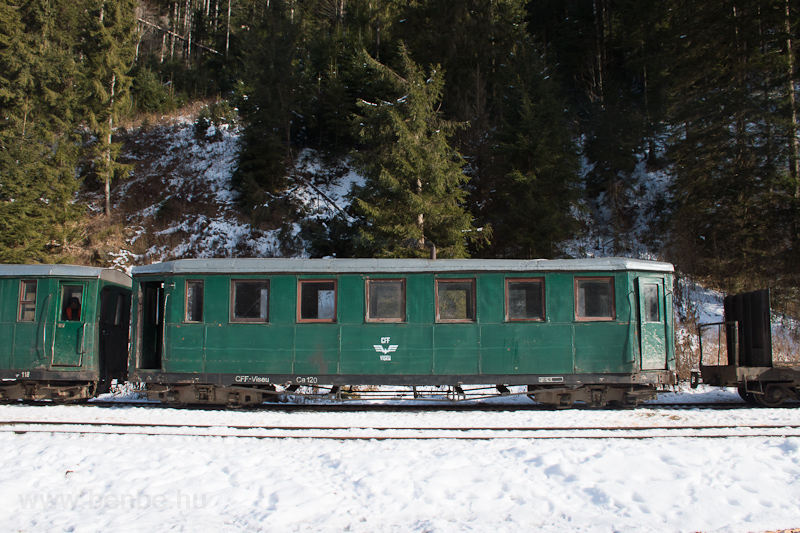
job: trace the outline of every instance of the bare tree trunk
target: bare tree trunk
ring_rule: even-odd
[[[177,29],[178,23],[178,6],[177,2],[174,2],[173,5],[172,28],[174,33]],[[171,35],[170,54],[170,60],[174,60],[175,35]]]
[[[112,74],[112,77],[110,85],[110,99],[109,108],[108,127],[106,143],[106,152],[105,156],[107,168],[106,167],[105,190],[105,213],[108,217],[111,213],[110,192],[110,186],[113,174],[111,166],[111,150],[113,123],[113,111],[115,94],[116,74]]]
[[[225,53],[226,61],[228,58],[229,50],[230,32],[231,24],[230,26],[231,10],[231,0],[228,0],[227,24],[226,38]]]
[[[184,19],[183,23],[184,35],[186,36],[187,40],[185,61],[187,65],[191,63],[191,44],[192,34],[191,27],[192,9],[191,0],[186,0],[184,7]]]
[[[789,0],[785,0],[785,32],[787,36],[786,44],[787,52],[787,74],[788,84],[787,88],[789,97],[790,113],[789,139],[790,143],[789,150],[789,170],[790,176],[795,185],[795,191],[794,195],[796,199],[800,199],[800,159],[798,155],[797,122],[797,115],[794,76],[794,62],[793,41],[791,37],[790,8]]]
[[[606,6],[604,0],[595,0],[593,7],[596,37],[596,49],[595,53],[596,69],[596,80],[598,98],[601,106],[604,106],[605,64],[607,38],[606,27]]]
[[[419,213],[417,219],[417,223],[420,230],[420,237],[418,241],[418,246],[421,250],[425,248],[424,225],[424,213]],[[417,180],[417,192],[420,196],[422,193],[422,182],[419,177]]]

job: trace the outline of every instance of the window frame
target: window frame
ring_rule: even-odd
[[[204,323],[205,313],[205,284],[203,279],[188,279],[185,281],[184,310],[183,323],[192,324],[200,324]],[[198,283],[201,285],[202,303],[201,301],[200,315],[201,315],[199,320],[189,320],[189,286],[194,283]]]
[[[370,323],[406,323],[408,315],[407,306],[407,283],[406,278],[367,278],[365,281],[365,322]],[[370,286],[372,282],[401,282],[402,286],[402,298],[403,318],[375,318],[370,316]]]
[[[435,285],[434,289],[435,295],[435,323],[477,323],[477,289],[476,278],[472,278],[439,278],[435,279]],[[471,287],[471,295],[472,317],[464,319],[444,319],[440,317],[439,283],[447,284],[456,283],[469,283]]]
[[[297,290],[296,313],[297,323],[337,323],[338,315],[338,279],[334,278],[316,278],[312,279],[298,279]],[[334,299],[333,319],[306,318],[302,318],[302,293],[303,285],[312,283],[333,283]]]
[[[86,312],[84,304],[86,298],[87,288],[85,284],[80,282],[75,281],[65,282],[60,282],[59,289],[59,301],[60,305],[58,311],[58,322],[76,322],[81,323],[86,321],[84,315]],[[75,288],[80,288],[80,294],[79,303],[80,309],[79,316],[74,319],[65,318],[65,314],[68,306],[70,297],[65,300],[65,293],[70,289],[74,289]]]
[[[642,294],[641,296],[642,308],[645,316],[640,317],[643,324],[658,324],[663,323],[661,308],[661,301],[662,297],[659,283],[655,281],[651,282],[643,281],[641,285],[642,289],[646,287],[655,287],[655,299],[654,303],[656,304],[657,318],[656,320],[648,320],[648,313],[649,313],[647,304],[648,302],[646,295]]]
[[[17,322],[36,322],[36,310],[38,294],[38,280],[20,280],[20,286],[18,298],[18,303]],[[32,301],[24,299],[26,292],[24,289],[25,285],[30,283],[34,284],[34,296]],[[28,320],[22,318],[23,306],[25,305],[33,305],[33,318]]]
[[[251,323],[268,324],[270,321],[270,305],[272,300],[270,278],[260,278],[258,279],[230,279],[230,297],[229,322],[234,323]],[[267,297],[266,318],[241,318],[235,316],[235,286],[240,283],[266,283]]]
[[[611,322],[616,320],[616,282],[614,276],[576,276],[574,279],[574,313],[575,321],[580,322]],[[612,301],[611,302],[611,317],[587,317],[579,315],[579,283],[583,281],[610,281]]]
[[[545,287],[545,277],[523,278],[506,277],[505,280],[505,322],[547,322],[546,294]],[[510,318],[510,309],[509,286],[510,283],[520,283],[519,282],[540,283],[541,301],[541,318]]]

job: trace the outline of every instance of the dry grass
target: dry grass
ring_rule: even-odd
[[[206,98],[193,101],[168,113],[148,113],[140,112],[131,117],[127,117],[119,121],[118,127],[127,131],[135,131],[142,130],[146,131],[155,126],[168,126],[177,123],[180,119],[185,118],[194,121],[205,107],[217,101],[215,98]]]

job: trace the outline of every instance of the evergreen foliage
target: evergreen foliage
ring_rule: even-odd
[[[786,86],[785,45],[786,35],[781,33],[786,15],[783,2],[762,2],[754,0],[732,4],[727,2],[685,3],[674,11],[675,26],[683,35],[674,51],[675,86],[670,113],[670,121],[676,125],[668,154],[675,167],[674,191],[676,247],[689,252],[682,257],[687,267],[701,274],[721,276],[736,285],[747,281],[733,281],[746,273],[756,285],[773,278],[785,245],[795,240],[784,225],[792,220],[781,217],[792,200],[796,184],[787,179],[790,143],[786,136],[789,109],[780,101]]]
[[[257,218],[271,197],[283,190],[286,183],[287,168],[293,157],[292,137],[296,130],[294,122],[299,97],[298,90],[299,79],[298,66],[299,61],[300,19],[296,20],[291,6],[278,1],[271,6],[269,14],[247,37],[245,45],[250,51],[246,58],[245,70],[251,74],[243,80],[238,90],[237,101],[239,111],[248,127],[244,131],[238,167],[234,176],[234,181],[242,191],[245,206],[256,209]]]
[[[110,186],[113,179],[126,178],[131,168],[117,162],[120,144],[111,142],[115,123],[128,106],[132,79],[128,74],[132,67],[135,52],[136,30],[134,19],[136,0],[87,0],[83,19],[80,51],[82,55],[84,75],[82,85],[83,111],[90,130],[94,137],[92,158],[96,175],[105,186],[105,214],[110,215]]]
[[[0,10],[0,143],[0,262],[25,262],[44,259],[51,250],[57,250],[67,243],[70,223],[78,214],[71,202],[78,185],[74,177],[74,170],[77,160],[77,141],[72,134],[76,95],[74,87],[77,72],[69,29],[76,12],[71,2],[29,0],[19,6],[1,5]]]
[[[369,57],[366,61],[395,89],[383,101],[359,103],[360,113],[356,120],[367,148],[357,157],[357,163],[366,179],[366,185],[355,193],[355,209],[365,220],[359,227],[360,245],[371,255],[382,257],[422,257],[428,255],[430,243],[435,245],[441,257],[467,257],[467,241],[475,241],[480,232],[472,225],[472,217],[464,207],[466,193],[463,188],[468,178],[462,171],[463,159],[450,145],[448,139],[459,125],[443,119],[438,111],[444,79],[438,65],[431,68],[429,76],[413,62],[405,50],[401,53],[402,75]]]
[[[601,230],[613,253],[632,256],[631,238],[641,217],[637,173],[644,163],[673,177],[670,202],[661,203],[666,227],[650,230],[669,234],[664,253],[684,271],[711,277],[733,289],[776,282],[791,292],[800,285],[800,159],[798,144],[796,40],[800,9],[795,0],[735,0],[642,2],[635,0],[455,0],[272,0],[263,3],[246,0],[151,0],[24,0],[0,4],[0,261],[50,260],[71,244],[80,207],[73,204],[78,163],[92,162],[92,170],[107,187],[108,207],[112,181],[129,175],[129,168],[117,163],[113,135],[121,117],[134,112],[166,112],[187,99],[202,98],[219,103],[196,121],[197,135],[205,139],[217,113],[238,112],[244,130],[235,182],[256,226],[288,227],[306,215],[288,200],[287,189],[312,178],[294,172],[297,155],[314,148],[328,164],[352,154],[368,182],[356,195],[353,211],[328,224],[306,223],[315,254],[426,256],[431,241],[443,257],[554,257],[564,254],[563,242],[581,230],[573,216],[582,209],[609,225]],[[494,228],[490,241],[477,227]],[[418,65],[439,65],[428,73]]]
[[[581,195],[578,154],[573,134],[568,126],[564,103],[554,92],[557,88],[544,71],[537,69],[538,61],[523,53],[517,60],[529,68],[518,67],[514,69],[517,73],[506,92],[503,128],[497,133],[496,160],[504,175],[496,180],[496,191],[488,201],[487,215],[493,223],[496,242],[491,248],[491,257],[550,258],[561,256],[560,243],[572,236],[578,229],[575,215]]]

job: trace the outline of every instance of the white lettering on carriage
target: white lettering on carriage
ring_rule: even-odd
[[[381,344],[373,345],[373,347],[377,353],[382,354],[379,359],[382,361],[391,361],[392,359],[390,354],[395,352],[398,349],[399,345],[394,345],[390,344],[390,337],[381,337]],[[389,345],[386,347],[382,346],[384,345]]]

